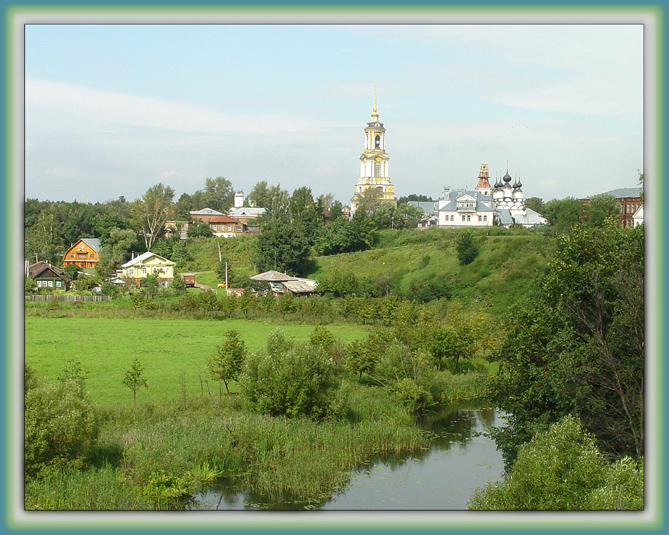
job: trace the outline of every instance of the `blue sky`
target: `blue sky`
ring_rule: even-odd
[[[25,26],[25,196],[55,200],[104,201],[122,196],[131,201],[158,181],[173,186],[177,196],[203,188],[206,177],[224,176],[247,194],[260,179],[290,190],[307,185],[315,195],[330,193],[347,205],[358,178],[365,122],[369,121],[376,87],[379,116],[387,130],[385,147],[390,157],[390,177],[398,197],[414,193],[438,196],[444,187],[474,187],[480,164],[488,163],[492,177],[507,170],[523,182],[525,195],[544,198],[582,197],[616,188],[637,186],[637,174],[643,167],[643,26],[630,24],[564,25],[549,24],[423,25],[245,25],[48,24]]]

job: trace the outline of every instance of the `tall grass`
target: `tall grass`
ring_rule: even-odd
[[[274,418],[244,411],[237,396],[226,396],[221,404],[208,400],[193,400],[188,411],[181,410],[177,404],[140,406],[136,409],[108,409],[104,415],[96,467],[77,473],[55,473],[43,480],[29,483],[26,487],[26,509],[143,509],[185,507],[189,501],[169,501],[170,492],[195,491],[204,484],[204,473],[234,481],[244,489],[267,498],[287,497],[291,500],[314,504],[322,503],[347,483],[351,470],[381,453],[408,453],[426,446],[427,438],[404,408],[384,390],[354,386],[351,390],[351,418],[319,422],[303,419]]]

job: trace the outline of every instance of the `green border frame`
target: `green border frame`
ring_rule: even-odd
[[[585,6],[577,2],[540,3],[521,0],[509,5],[501,2],[477,2],[465,5],[435,1],[412,5],[395,4],[389,6],[380,0],[359,5],[350,0],[337,3],[314,5],[308,2],[283,3],[278,1],[221,4],[206,1],[193,6],[147,1],[142,6],[129,2],[99,4],[88,2],[53,3],[11,2],[3,4],[4,59],[4,182],[3,245],[0,249],[0,266],[12,266],[9,284],[0,285],[3,307],[3,347],[5,380],[3,425],[5,438],[3,445],[3,513],[2,532],[31,533],[95,531],[124,533],[155,531],[167,533],[213,531],[229,533],[270,532],[450,532],[582,532],[601,531],[609,533],[665,532],[665,484],[667,469],[662,455],[665,439],[664,394],[662,388],[668,376],[662,357],[665,353],[663,325],[667,290],[663,277],[665,262],[663,208],[667,200],[664,179],[665,120],[666,10],[663,2],[632,3],[594,1]],[[99,512],[25,513],[15,507],[21,502],[22,479],[16,477],[17,454],[16,433],[21,431],[20,393],[23,376],[20,369],[23,335],[22,298],[22,284],[16,284],[23,268],[16,262],[21,243],[23,164],[22,138],[23,126],[21,86],[14,78],[23,71],[21,51],[14,49],[25,22],[82,22],[92,20],[111,23],[150,22],[176,22],[185,15],[194,23],[206,16],[228,17],[229,22],[319,23],[345,22],[382,23],[405,14],[410,20],[398,18],[395,23],[421,23],[417,18],[453,17],[452,23],[461,23],[463,18],[515,16],[522,20],[555,17],[580,18],[595,24],[598,17],[641,17],[653,25],[656,36],[652,49],[653,63],[646,62],[647,73],[654,73],[654,92],[649,95],[647,86],[645,119],[653,124],[644,127],[645,151],[646,200],[654,225],[647,228],[647,265],[649,352],[654,367],[648,383],[657,395],[651,400],[654,410],[647,412],[646,427],[656,432],[651,446],[657,450],[654,485],[646,491],[652,497],[653,514],[644,516],[639,513],[548,513],[398,512],[340,513],[320,512],[280,513],[148,513]],[[374,19],[382,5],[382,17]],[[505,17],[499,24],[509,23]]]

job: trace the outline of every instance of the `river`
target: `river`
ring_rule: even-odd
[[[493,440],[479,433],[492,426],[504,425],[502,414],[493,409],[463,409],[430,415],[420,425],[438,436],[430,442],[430,449],[401,457],[382,457],[352,472],[349,484],[339,493],[326,502],[312,509],[333,510],[464,510],[474,489],[490,481],[501,480],[503,476],[503,459]],[[296,510],[305,508],[305,504],[284,502],[263,503],[262,498],[241,491],[233,487],[224,487],[210,490],[197,496],[199,504],[198,509],[215,510]]]

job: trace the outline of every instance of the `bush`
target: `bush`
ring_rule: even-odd
[[[286,339],[282,331],[278,329],[270,333],[265,347],[247,358],[240,380],[241,391],[246,401],[252,409],[258,412],[275,416],[299,417],[304,416],[315,419],[320,419],[326,416],[330,404],[334,398],[337,385],[335,379],[332,360],[328,358],[324,349],[311,343],[297,344],[292,340]]]
[[[643,470],[637,467],[636,463],[628,458],[610,466],[597,449],[594,437],[583,431],[579,422],[574,416],[567,416],[549,428],[547,432],[539,433],[529,442],[520,447],[518,457],[503,483],[489,483],[483,488],[475,491],[468,505],[469,509],[484,510],[575,510],[598,509],[643,509]]]
[[[55,469],[74,469],[81,468],[90,455],[99,435],[99,424],[97,412],[92,405],[84,388],[82,375],[65,372],[59,382],[36,384],[31,369],[30,381],[25,394],[25,475],[26,481],[43,476]]]
[[[469,265],[477,256],[479,251],[471,231],[463,231],[458,234],[456,241],[457,255],[460,265]]]

